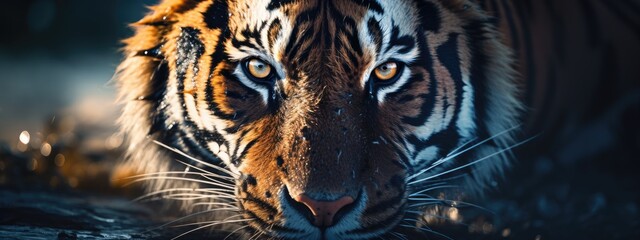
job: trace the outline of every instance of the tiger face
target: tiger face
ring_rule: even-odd
[[[128,57],[121,66],[119,74],[120,92],[125,105],[122,123],[130,141],[129,160],[145,172],[164,172],[176,167],[167,150],[151,143],[149,138],[164,143],[206,163],[223,165],[234,179],[234,199],[247,225],[269,236],[290,239],[366,239],[384,235],[399,224],[417,204],[411,202],[411,197],[426,196],[424,184],[447,175],[452,169],[471,162],[478,152],[487,152],[496,147],[480,147],[452,158],[456,150],[475,139],[493,136],[496,142],[506,141],[506,137],[497,134],[511,125],[517,109],[508,50],[501,45],[483,13],[471,2],[428,0],[402,1],[360,0],[338,1],[305,0],[207,1],[167,0],[153,8],[154,12],[138,23],[136,36],[126,41]],[[480,173],[469,174],[467,185],[477,189],[503,168],[505,161],[500,158],[477,165]],[[177,185],[164,179],[149,184],[154,191]]]

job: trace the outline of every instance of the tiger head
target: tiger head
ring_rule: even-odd
[[[125,42],[127,57],[119,68],[118,79],[120,95],[125,104],[121,122],[129,140],[128,161],[146,172],[168,172],[180,166],[168,150],[151,142],[156,141],[196,159],[200,167],[225,166],[215,171],[234,177],[233,200],[247,225],[269,236],[290,239],[365,239],[383,235],[399,224],[417,204],[411,198],[426,199],[428,185],[483,156],[494,152],[508,140],[508,134],[499,133],[512,125],[518,110],[509,52],[500,42],[487,17],[472,2],[461,0],[408,0],[398,1],[366,0],[266,0],[244,1],[205,0],[165,0],[135,26],[137,34]],[[506,166],[507,161],[499,156],[473,165],[473,171],[464,171],[467,189],[480,189]],[[149,183],[152,190],[172,189],[182,184],[167,178]],[[491,139],[492,143],[473,148],[463,148],[478,139]]]

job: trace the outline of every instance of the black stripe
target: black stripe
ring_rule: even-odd
[[[269,215],[275,215],[279,212],[278,211],[275,207],[270,205],[270,204],[259,199],[254,196],[249,192],[243,192],[246,194],[246,198],[240,198],[240,200],[245,202],[244,205],[248,203],[252,203],[255,207],[259,208],[260,210],[268,212]],[[245,210],[247,210],[246,207]]]
[[[207,12],[203,13],[204,17],[204,21],[209,29],[226,29],[229,19],[228,6],[226,1],[215,1],[208,7]]]
[[[437,6],[433,3],[428,1],[418,0],[416,3],[419,14],[421,20],[420,22],[422,27],[424,31],[429,31],[438,32],[441,27],[441,18],[439,10]],[[418,35],[418,38],[421,38],[425,35]]]
[[[277,38],[280,33],[282,27],[279,19],[277,17],[276,19],[272,21],[269,27],[268,32],[268,48],[272,53],[273,51],[273,46]]]
[[[296,1],[297,0],[273,0],[268,4],[267,9],[267,10],[271,10],[270,11],[281,7],[287,4],[289,4]]]
[[[400,193],[395,196],[384,201],[380,202],[375,205],[368,208],[364,210],[363,216],[369,216],[382,213],[387,211],[395,207],[396,206],[401,206],[402,201],[405,195],[402,191]]]
[[[160,44],[152,48],[139,51],[135,53],[135,56],[140,56],[151,57],[157,60],[162,60],[164,59],[164,55],[162,53],[161,49],[163,46],[163,44]]]
[[[437,47],[436,52],[437,56],[440,61],[449,72],[453,80],[456,85],[462,85],[462,75],[460,66],[461,62],[459,55],[458,46],[458,33],[452,33],[448,35],[448,40],[441,45]]]
[[[264,220],[259,217],[253,212],[246,210],[245,209],[245,213],[250,216],[249,217],[250,219],[254,219],[251,221],[255,224],[259,225],[258,228],[261,229],[269,229],[276,232],[284,232],[294,234],[298,233],[296,234],[302,233],[302,231],[294,229],[287,228],[279,225],[269,223],[265,220]]]
[[[474,97],[475,119],[478,119],[477,132],[479,138],[488,137],[481,135],[487,133],[486,121],[483,120],[488,118],[487,117],[486,107],[489,100],[489,96],[485,71],[485,64],[489,58],[486,54],[483,49],[484,44],[486,44],[485,33],[484,29],[489,22],[475,21],[463,27],[465,30],[466,39],[468,39],[468,46],[470,51],[471,59],[470,74],[471,78],[470,81],[474,83],[473,85]]]
[[[364,234],[372,232],[378,231],[381,229],[386,229],[396,225],[399,220],[405,215],[400,213],[402,212],[397,212],[397,213],[390,216],[384,220],[372,225],[366,226],[366,227],[353,230],[347,231],[348,234]],[[405,207],[406,203],[399,207],[399,209],[403,209]]]
[[[169,73],[169,68],[166,61],[161,61],[152,74],[150,81],[151,82],[149,91],[151,94],[147,96],[141,97],[145,100],[151,101],[152,107],[151,106],[152,111],[150,117],[151,125],[148,134],[151,135],[157,133],[161,133],[160,140],[167,140],[168,135],[165,131],[166,127],[167,115],[166,116],[167,105],[165,102],[164,97],[166,93],[167,84]]]
[[[524,74],[527,80],[526,85],[527,93],[525,97],[525,103],[532,103],[534,96],[532,89],[534,89],[536,76],[537,74],[533,53],[532,40],[531,32],[527,16],[530,14],[530,6],[523,6],[523,4],[515,4],[514,2],[517,13],[516,15],[521,23],[522,31],[521,31],[524,44],[524,55],[525,62],[519,64],[524,64],[526,67],[526,72],[522,74]],[[525,11],[525,9],[529,9],[529,11]]]
[[[401,46],[403,47],[398,50],[398,53],[402,54],[406,54],[407,53],[414,48],[415,44],[415,43],[414,39],[410,36],[406,35],[399,37],[399,30],[398,26],[394,25],[392,29],[392,33],[391,34],[389,43],[385,51],[386,52],[387,52],[393,47],[397,46]]]
[[[290,60],[297,59],[301,59],[296,57],[296,54],[299,54],[301,49],[300,50],[298,46],[306,41],[314,35],[314,31],[305,31],[302,36],[298,36],[301,30],[300,26],[311,19],[316,19],[318,14],[316,9],[312,9],[304,12],[297,16],[295,22],[294,26],[290,34],[289,40],[285,48],[284,54],[288,57],[286,58]],[[305,48],[306,53],[308,55],[309,50]],[[293,38],[296,41],[292,41]]]
[[[380,56],[380,52],[382,44],[383,39],[382,32],[379,22],[374,18],[373,17],[368,20],[368,31],[376,47],[376,54]]]
[[[420,107],[420,111],[417,116],[413,117],[406,116],[402,118],[402,121],[407,124],[414,126],[422,126],[431,114],[435,104],[435,98],[438,84],[435,78],[433,71],[429,68],[430,81],[429,86],[429,94],[424,95],[425,97],[421,106]],[[415,73],[410,78],[408,82],[425,81],[424,76],[420,73]]]
[[[380,14],[383,14],[384,12],[384,11],[381,5],[375,0],[352,0],[352,2],[361,6],[365,7],[370,10],[372,10]]]

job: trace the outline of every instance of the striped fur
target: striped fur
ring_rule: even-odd
[[[351,0],[345,1],[283,0],[230,1],[164,0],[146,17],[134,25],[137,34],[126,41],[125,58],[118,70],[117,80],[124,109],[120,123],[128,138],[127,164],[144,173],[160,175],[147,183],[150,192],[174,193],[187,189],[210,189],[214,180],[225,186],[233,183],[235,198],[214,192],[187,199],[181,207],[189,211],[199,203],[228,203],[239,206],[238,213],[206,214],[203,221],[233,217],[268,236],[291,239],[366,239],[386,235],[415,209],[408,196],[428,196],[423,191],[446,177],[463,176],[466,193],[479,193],[508,167],[509,162],[501,150],[513,144],[510,130],[515,126],[521,109],[511,51],[501,41],[489,16],[476,2],[461,0],[417,0],[411,1]],[[334,226],[324,229],[314,227],[289,199],[303,193],[319,200],[335,200],[345,195],[356,200]],[[242,71],[242,62],[250,58],[258,58],[271,65],[277,78],[272,82],[257,82]],[[398,79],[388,85],[374,81],[371,75],[376,66],[392,60],[403,65]],[[190,179],[170,178],[185,169],[185,165],[210,175],[185,175]],[[447,172],[465,165],[474,165],[466,171]],[[492,140],[466,151],[468,147],[485,139]],[[493,156],[485,161],[473,162],[485,156]],[[186,159],[175,152],[193,157]]]

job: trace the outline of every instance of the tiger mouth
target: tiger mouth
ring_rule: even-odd
[[[366,190],[362,188],[353,202],[340,209],[334,216],[333,225],[322,227],[313,224],[314,215],[305,205],[293,199],[285,186],[279,191],[280,207],[282,218],[278,223],[266,224],[259,224],[256,226],[257,230],[278,238],[287,239],[359,239],[350,232],[359,228],[359,223],[366,207],[367,203],[367,197]]]

